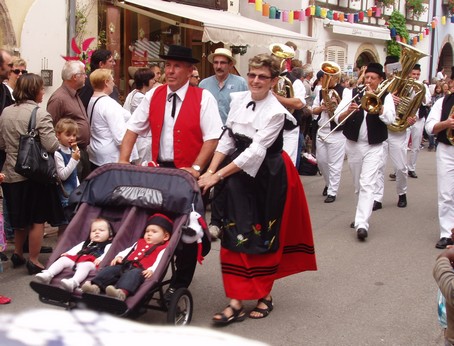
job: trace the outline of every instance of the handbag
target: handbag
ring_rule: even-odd
[[[36,122],[36,115],[38,107],[37,107],[32,111],[28,127],[28,134],[20,135],[19,144],[19,148],[15,167],[15,171],[21,175],[34,181],[47,184],[53,183],[57,183],[57,175],[55,163],[53,155],[48,153],[41,145],[38,134],[35,130]]]

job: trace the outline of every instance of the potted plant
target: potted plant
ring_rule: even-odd
[[[421,0],[408,0],[410,1],[406,1],[406,8],[409,13],[414,17],[418,17],[424,13],[426,12],[426,8],[423,5],[423,1]]]
[[[446,0],[446,2],[447,8],[449,12],[451,15],[454,14],[454,0]]]

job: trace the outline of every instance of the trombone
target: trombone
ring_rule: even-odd
[[[355,112],[353,111],[351,112],[340,122],[326,135],[324,136],[320,135],[320,130],[329,124],[333,121],[336,115],[341,112],[345,110],[352,102],[356,102],[356,100],[366,89],[367,85],[362,86],[364,87],[358,89],[358,92],[355,97],[354,97],[343,107],[339,110],[335,110],[338,111],[324,123],[321,125],[317,131],[317,137],[322,141],[324,141],[341,126],[345,123],[345,121]]]

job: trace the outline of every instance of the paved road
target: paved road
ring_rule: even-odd
[[[373,213],[369,235],[365,243],[358,242],[349,224],[353,220],[356,202],[350,175],[346,161],[337,202],[325,205],[321,194],[324,184],[321,176],[302,177],[311,212],[319,271],[300,274],[277,281],[273,291],[275,308],[268,318],[261,320],[247,320],[218,330],[235,335],[242,336],[276,345],[443,345],[442,332],[437,322],[436,299],[436,286],[431,275],[435,257],[441,252],[434,248],[438,235],[436,189],[435,153],[422,150],[417,165],[418,180],[409,178],[408,197],[408,208],[396,208],[397,199],[394,182],[386,181],[383,209]],[[211,253],[197,271],[191,290],[194,297],[195,308],[192,325],[210,328],[212,314],[224,307],[227,301],[224,296],[219,264],[219,242],[215,242]],[[13,313],[35,308],[50,307],[41,303],[27,285],[31,279],[23,269],[11,269],[5,264],[5,272],[1,274],[0,292],[13,298],[13,304],[0,307],[0,313]],[[144,323],[162,324],[166,317],[160,312],[151,312],[139,319]],[[45,239],[47,244],[55,244],[55,237]],[[252,309],[255,302],[247,302],[246,306]]]

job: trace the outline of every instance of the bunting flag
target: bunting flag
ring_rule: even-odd
[[[336,11],[320,6],[311,5],[304,9],[282,9],[263,0],[247,0],[249,4],[255,5],[255,10],[262,13],[262,16],[283,21],[288,23],[293,24],[295,20],[301,22],[312,16],[319,18],[325,18],[336,21],[354,23],[364,22],[366,17],[372,17],[381,18],[383,14],[383,7],[375,5],[369,8],[366,11],[352,12],[345,13],[340,11]],[[454,13],[449,16],[433,17],[426,27],[421,28],[421,32],[409,38],[408,44],[416,45],[419,42],[423,41],[438,24],[446,25],[448,21],[454,25]],[[399,42],[407,43],[406,39],[398,34],[395,28],[390,28],[387,22],[386,24],[390,30],[390,37]],[[272,1],[279,2],[277,0]]]

